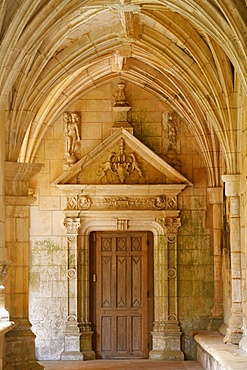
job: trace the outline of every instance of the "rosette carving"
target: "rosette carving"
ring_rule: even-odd
[[[168,277],[173,279],[176,278],[177,274],[177,273],[176,269],[172,268],[169,268],[168,271]]]
[[[67,275],[69,277],[67,278],[74,279],[76,278],[76,269],[75,268],[72,268],[68,269]]]

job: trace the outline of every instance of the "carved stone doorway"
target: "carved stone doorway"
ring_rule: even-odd
[[[87,359],[94,359],[95,353],[92,348],[92,339],[95,329],[91,325],[90,298],[91,280],[90,273],[90,248],[89,241],[91,232],[131,233],[136,231],[145,233],[150,232],[153,236],[153,249],[154,313],[152,317],[153,324],[151,329],[144,329],[152,335],[152,347],[149,352],[149,358],[163,360],[180,360],[184,358],[181,348],[180,338],[181,334],[178,315],[177,264],[177,238],[180,225],[178,202],[178,196],[190,182],[180,173],[159,157],[126,130],[121,128],[114,133],[57,179],[54,183],[65,195],[67,200],[64,211],[65,215],[64,224],[66,229],[68,258],[68,317],[66,325],[64,358],[71,358],[71,351]],[[140,356],[147,356],[148,348],[139,352]],[[119,153],[121,160],[115,163],[115,153]],[[98,350],[96,346],[97,354],[102,356],[102,347]],[[122,169],[126,168],[132,168],[128,173]],[[125,158],[132,158],[133,161],[126,162]],[[147,343],[148,339],[143,338],[142,343]],[[99,295],[102,299],[102,290]]]
[[[90,238],[90,319],[94,333],[93,338],[93,347],[97,358],[147,358],[151,345],[151,333],[153,326],[153,240],[152,233],[142,232],[92,232]]]

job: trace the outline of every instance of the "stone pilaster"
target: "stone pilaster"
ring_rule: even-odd
[[[33,369],[44,369],[36,360],[35,347],[35,336],[31,330],[31,325],[29,321],[28,314],[29,267],[30,255],[29,235],[30,217],[30,205],[37,199],[30,194],[28,189],[29,181],[34,175],[40,171],[41,165],[10,162],[5,163],[5,215],[5,228],[6,244],[8,251],[10,263],[9,272],[6,287],[6,307],[10,313],[10,319],[14,321],[16,325],[12,330],[5,335],[6,369],[30,370]]]
[[[218,330],[222,324],[223,318],[223,299],[222,272],[222,262],[221,243],[222,221],[223,221],[222,217],[223,195],[221,187],[207,188],[208,217],[208,226],[211,230],[213,250],[214,262],[214,294],[213,305],[211,309],[211,313],[210,322],[208,326],[208,330]]]
[[[224,340],[226,343],[239,344],[242,337],[243,332],[242,328],[243,324],[242,311],[241,267],[241,253],[240,230],[240,195],[239,197],[240,180],[239,175],[224,175],[222,178],[225,184],[225,194],[229,199],[230,210],[229,211],[230,236],[231,260],[231,313],[227,330]]]
[[[78,230],[80,226],[80,218],[74,217],[66,217],[64,221],[64,225],[66,229],[67,242],[68,248],[68,263],[67,267],[68,285],[68,315],[66,325],[66,329],[64,334],[65,346],[64,352],[61,355],[61,360],[83,360],[83,355],[80,351],[80,332],[78,320],[78,294],[77,292],[78,286],[77,265],[78,267],[77,258],[78,253],[77,248],[77,240]]]
[[[159,257],[162,262],[160,265],[160,291],[164,292],[159,299],[159,305],[158,310],[155,310],[155,320],[152,334],[153,342],[153,348],[149,355],[150,359],[165,360],[183,360],[184,356],[181,350],[181,333],[178,320],[178,303],[177,280],[177,237],[178,229],[180,226],[180,219],[175,217],[167,217],[162,220],[162,225],[165,231],[166,237],[163,248],[160,248],[160,255]]]
[[[80,305],[80,318],[81,340],[81,352],[83,352],[84,360],[94,360],[96,356],[92,348],[92,341],[94,332],[92,330],[91,323],[89,320],[89,313],[90,309],[89,296],[90,295],[89,288],[89,253],[88,242],[89,238],[88,235],[80,235],[81,238],[79,258],[80,278],[79,284],[80,290],[80,299],[79,297]],[[82,225],[83,223],[83,219],[81,219]]]

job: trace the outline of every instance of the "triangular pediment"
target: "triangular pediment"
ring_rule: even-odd
[[[129,185],[166,184],[178,184],[191,185],[190,181],[136,138],[125,129],[120,128],[100,144],[54,181],[53,185],[77,184],[86,185],[115,185],[120,184]]]

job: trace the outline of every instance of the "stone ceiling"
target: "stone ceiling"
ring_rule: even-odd
[[[237,173],[239,165],[238,156],[238,138],[237,134],[241,124],[239,116],[233,107],[242,107],[247,89],[247,34],[246,30],[247,8],[244,0],[233,1],[227,0],[163,0],[158,1],[126,0],[106,0],[102,1],[78,0],[25,0],[21,1],[3,0],[0,6],[1,37],[0,56],[1,73],[0,78],[2,91],[0,101],[1,110],[10,112],[5,116],[6,124],[7,161],[17,161],[32,162],[37,149],[43,137],[56,120],[68,107],[85,93],[118,77],[128,82],[134,83],[158,97],[184,118],[196,137],[207,167],[211,169],[210,180],[212,186],[220,182],[217,172],[219,144],[224,154],[228,172]]]

